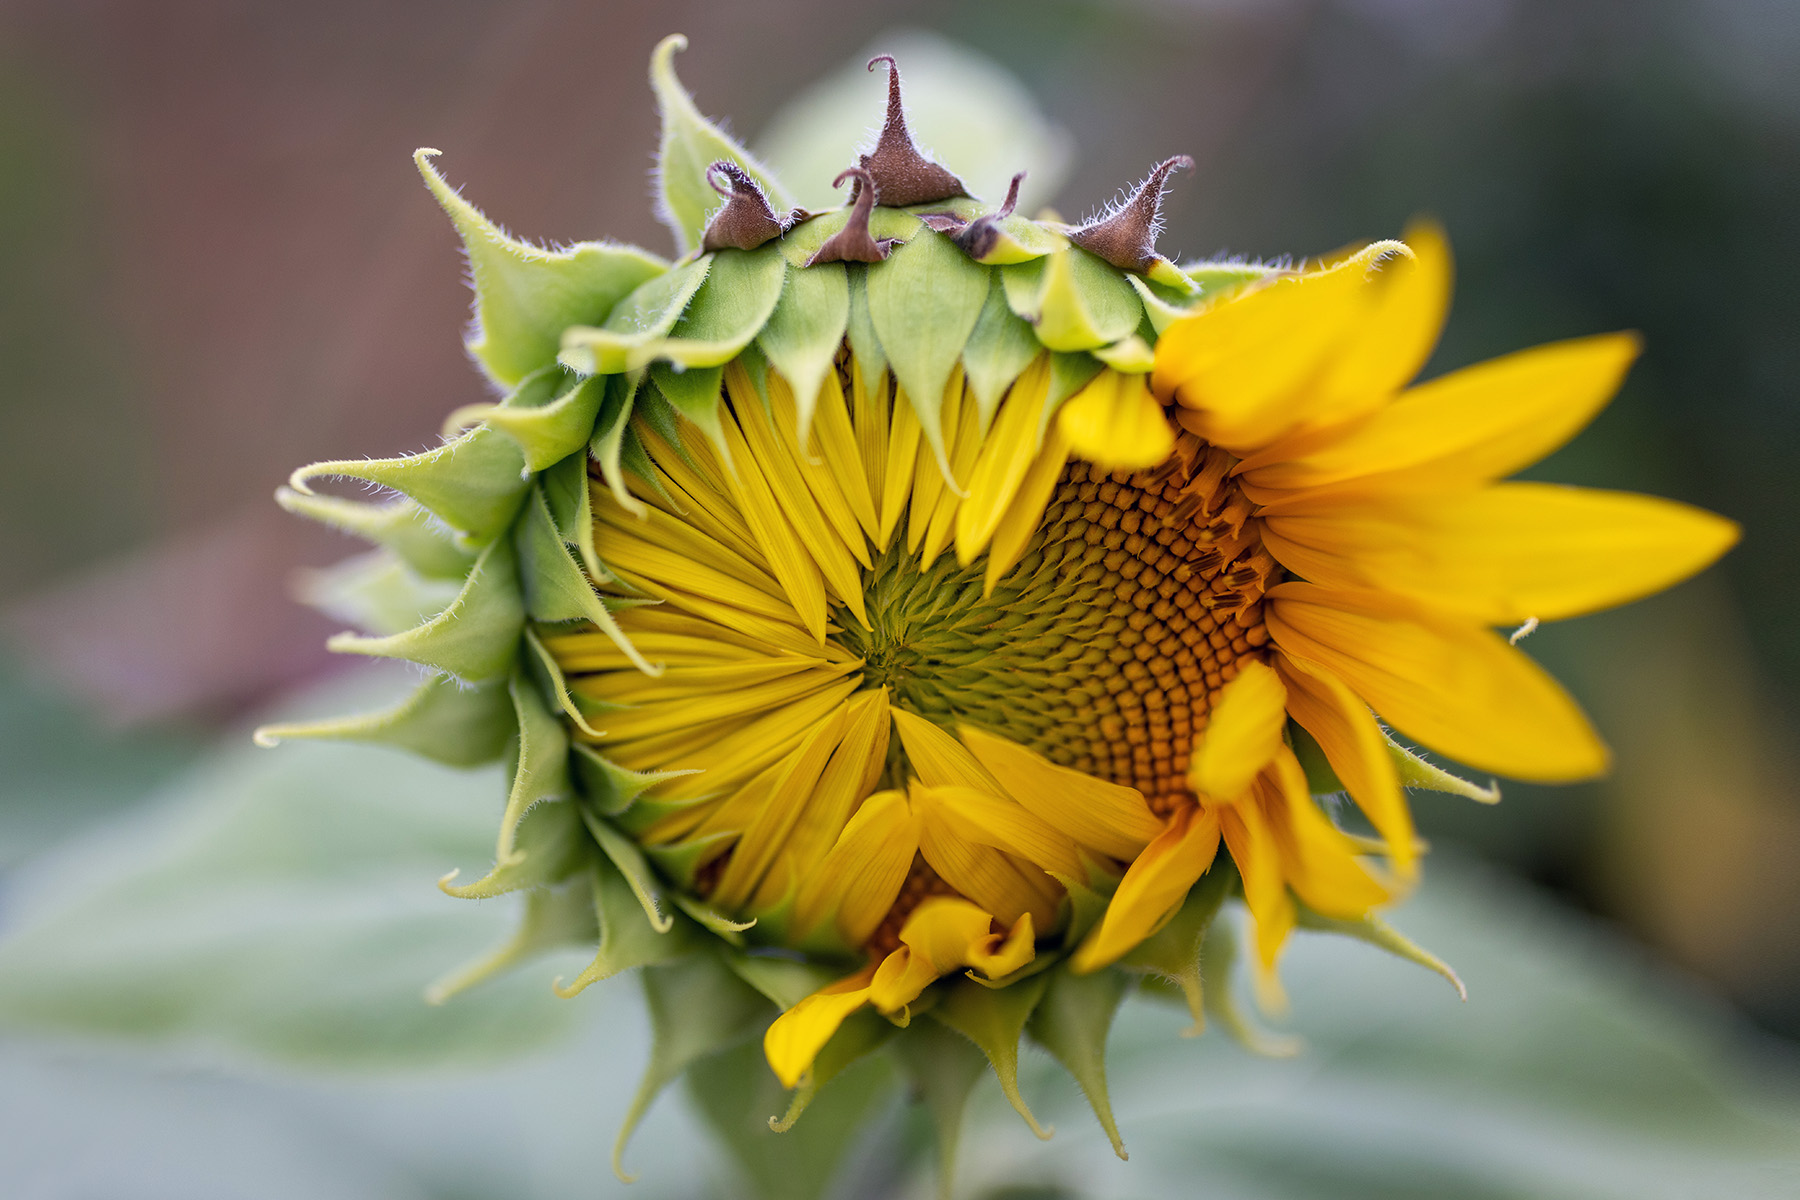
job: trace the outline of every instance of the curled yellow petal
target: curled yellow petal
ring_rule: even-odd
[[[1195,805],[1182,809],[1132,863],[1111,900],[1101,922],[1072,957],[1073,970],[1086,974],[1111,964],[1154,932],[1213,863],[1220,839],[1218,815]]]
[[[1057,415],[1058,425],[1075,455],[1106,467],[1132,469],[1151,468],[1166,459],[1175,446],[1170,424],[1141,374],[1127,374],[1109,369],[1103,371],[1061,407]]]
[[[848,1017],[870,999],[870,986],[877,969],[872,965],[856,974],[834,983],[806,997],[780,1015],[765,1032],[763,1044],[766,1060],[785,1088],[795,1088],[831,1037]]]
[[[1161,823],[1152,813],[1140,792],[1061,766],[1009,740],[965,724],[957,730],[962,742],[1024,808],[1077,842],[1120,860],[1130,860],[1161,832]]]
[[[1225,685],[1204,729],[1195,742],[1188,771],[1189,784],[1202,796],[1226,803],[1242,795],[1280,747],[1286,719],[1286,691],[1276,671],[1261,662],[1248,661],[1236,677]]]

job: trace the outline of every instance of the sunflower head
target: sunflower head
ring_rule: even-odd
[[[1279,1007],[1278,957],[1295,926],[1355,936],[1456,978],[1379,919],[1419,869],[1405,786],[1498,797],[1425,763],[1388,730],[1484,772],[1536,780],[1580,779],[1605,769],[1605,750],[1567,694],[1495,628],[1591,611],[1656,590],[1705,566],[1736,537],[1728,521],[1650,498],[1499,481],[1573,436],[1616,390],[1637,343],[1616,334],[1539,347],[1416,385],[1449,298],[1449,252],[1435,227],[1298,267],[1170,262],[1155,251],[1163,186],[1187,158],[1166,159],[1122,203],[1077,226],[1017,214],[1017,188],[990,206],[913,144],[891,58],[885,123],[873,148],[839,175],[848,203],[822,215],[796,209],[769,172],[700,115],[673,75],[674,37],[657,48],[650,75],[664,116],[657,196],[681,257],[596,241],[548,251],[513,239],[459,197],[420,150],[418,169],[464,238],[477,297],[468,351],[504,398],[455,413],[443,446],[409,457],[320,463],[296,472],[280,503],[378,544],[337,572],[332,602],[364,623],[331,648],[421,663],[427,678],[394,710],[258,734],[387,741],[455,764],[510,763],[493,869],[451,895],[525,894],[523,925],[509,945],[433,987],[436,1001],[546,949],[585,941],[596,956],[560,993],[637,968],[658,1039],[624,1138],[658,1090],[692,1064],[752,1037],[791,1101],[771,1122],[785,1130],[828,1079],[865,1054],[894,1054],[938,1111],[947,1163],[963,1098],[984,1059],[1035,1130],[1014,1075],[1020,1038],[1031,1037],[1072,1071],[1117,1147],[1103,1069],[1107,1026],[1130,988],[1170,997],[1262,1048],[1277,1048],[1233,1005],[1234,907],[1246,909],[1259,999]],[[315,494],[320,477],[361,480],[389,494],[375,502]]]

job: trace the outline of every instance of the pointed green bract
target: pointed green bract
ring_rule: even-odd
[[[947,480],[949,475],[942,424],[942,407],[947,382],[985,306],[989,288],[987,270],[971,262],[947,238],[922,228],[885,261],[871,265],[866,273],[871,320],[899,384],[913,405],[923,431]]]
[[[968,1097],[988,1064],[985,1055],[967,1038],[934,1020],[914,1022],[895,1044],[896,1055],[933,1120],[938,1157],[937,1194],[940,1200],[948,1200],[953,1193],[956,1160]]]
[[[564,460],[584,446],[591,432],[601,401],[601,381],[591,377],[579,381],[544,404],[531,407],[520,405],[498,408],[486,414],[485,423],[517,441],[525,460],[525,469],[533,473],[542,471]]]
[[[573,747],[575,768],[585,797],[598,813],[609,818],[616,818],[625,813],[646,789],[661,781],[694,773],[689,771],[639,772],[630,770],[608,761],[593,748],[577,742]]]
[[[584,811],[583,818],[589,831],[617,872],[626,882],[652,927],[659,933],[669,932],[675,919],[664,907],[661,887],[637,845],[593,813]]]
[[[269,748],[287,740],[330,740],[375,743],[407,750],[450,766],[472,767],[501,758],[513,728],[511,706],[503,680],[491,680],[472,686],[461,686],[449,675],[433,674],[398,704],[381,711],[317,721],[263,725],[254,733],[256,743]]]
[[[634,371],[628,374],[608,377],[599,417],[589,445],[589,455],[600,470],[606,485],[623,508],[641,517],[647,512],[645,504],[632,494],[623,473],[625,447],[630,436],[629,425],[644,372]]]
[[[553,623],[587,619],[604,631],[646,673],[657,673],[640,655],[618,628],[601,597],[570,552],[554,522],[541,489],[533,489],[532,498],[516,532],[517,558],[525,585],[523,607],[535,621]]]
[[[454,600],[460,588],[458,580],[422,577],[411,571],[397,556],[385,550],[377,550],[322,568],[303,571],[297,575],[294,590],[296,599],[367,634],[382,636],[400,633],[432,618]]]
[[[413,158],[426,183],[456,227],[466,249],[475,293],[475,319],[466,348],[493,380],[507,388],[555,360],[564,328],[601,322],[617,302],[647,280],[667,271],[667,262],[634,247],[586,242],[552,252],[511,238],[449,186],[429,159],[441,152],[422,148]]]
[[[637,370],[656,360],[666,360],[690,369],[718,366],[730,361],[756,338],[777,308],[788,270],[778,246],[772,244],[751,251],[723,250],[716,253],[705,279],[666,336],[649,339],[626,354],[627,369]]]
[[[722,199],[707,180],[711,163],[724,159],[737,163],[759,184],[773,209],[778,213],[793,207],[793,201],[764,166],[701,114],[673,70],[673,56],[688,45],[686,37],[678,34],[664,38],[653,51],[649,77],[663,121],[656,174],[656,213],[673,232],[679,251],[685,254],[698,246],[710,214],[722,205]]]
[[[1201,966],[1203,944],[1235,879],[1235,873],[1223,866],[1215,866],[1192,888],[1177,911],[1157,931],[1122,958],[1117,965],[1123,969],[1141,971],[1179,988],[1194,1023],[1183,1036],[1197,1036],[1204,1031],[1206,1008]]]
[[[1019,1041],[1032,1012],[1044,994],[1047,978],[1042,972],[1005,989],[982,988],[967,978],[951,983],[942,1000],[927,1015],[972,1041],[984,1053],[1009,1101],[1038,1138],[1047,1140],[1054,1131],[1039,1124],[1019,1092],[1017,1075]]]
[[[979,408],[981,430],[987,429],[1008,389],[1042,349],[1030,326],[1009,308],[998,272],[993,273],[986,302],[963,350],[965,376]]]
[[[821,387],[842,344],[849,319],[850,294],[847,269],[840,263],[832,263],[790,272],[779,302],[757,341],[773,367],[787,380],[794,394],[798,418],[798,444],[804,446]]]
[[[1463,1001],[1468,999],[1467,989],[1453,968],[1445,961],[1417,944],[1374,915],[1351,921],[1327,917],[1301,904],[1297,904],[1297,923],[1300,928],[1354,938],[1432,971],[1441,976],[1454,987]]]
[[[358,479],[403,493],[479,545],[504,530],[517,511],[527,487],[525,459],[517,441],[484,424],[454,437],[439,447],[413,455],[374,460],[337,460],[312,464],[293,472],[288,485],[303,496],[312,496],[311,480],[323,477]],[[527,377],[502,406],[536,407],[549,402],[564,374],[552,366]]]
[[[276,502],[284,509],[362,538],[390,550],[418,574],[431,578],[458,579],[465,577],[476,555],[458,543],[453,531],[416,502],[405,496],[382,502],[371,502],[296,491],[288,486],[277,489]]]
[[[1501,796],[1497,781],[1484,788],[1438,767],[1390,737],[1386,742],[1402,787],[1420,788],[1453,794],[1485,804],[1499,803]]]
[[[1027,1028],[1033,1039],[1051,1053],[1077,1081],[1120,1160],[1128,1158],[1110,1106],[1105,1069],[1105,1041],[1126,990],[1126,979],[1120,972],[1105,970],[1078,976],[1062,965],[1048,973],[1043,998],[1031,1015]]]
[[[1201,948],[1200,968],[1205,1010],[1234,1040],[1254,1054],[1278,1058],[1291,1057],[1301,1052],[1304,1044],[1298,1037],[1272,1033],[1263,1029],[1243,1010],[1232,987],[1237,954],[1237,934],[1231,922],[1215,920],[1208,929]]]
[[[689,927],[672,926],[660,930],[649,920],[628,882],[617,872],[599,864],[591,873],[588,903],[597,929],[598,944],[593,960],[568,984],[555,980],[552,988],[564,999],[573,998],[590,985],[632,969],[670,962],[695,949]]]
[[[875,329],[869,305],[866,269],[856,265],[848,269],[849,299],[849,313],[846,335],[856,370],[860,373],[867,387],[874,390],[887,368],[887,356]]]
[[[518,561],[507,538],[492,542],[476,560],[461,591],[441,613],[413,628],[386,637],[369,637],[348,633],[337,634],[326,642],[330,651],[409,660],[473,683],[505,676],[512,669],[526,610],[520,591]]]
[[[1006,297],[1014,312],[1033,325],[1038,340],[1049,349],[1066,352],[1098,349],[1133,334],[1144,315],[1143,306],[1122,274],[1088,252],[1072,245],[1043,258],[1000,269]]]
[[[543,473],[540,482],[552,522],[566,543],[576,550],[582,566],[595,583],[612,583],[612,577],[601,562],[595,547],[591,496],[584,455],[572,453],[567,458]]]
[[[534,681],[540,684],[560,712],[577,730],[591,737],[603,737],[603,731],[596,730],[589,722],[586,714],[570,691],[563,670],[529,624],[524,631],[526,650],[524,664]]]
[[[713,262],[713,255],[704,255],[694,261],[682,263],[643,284],[625,297],[599,326],[571,326],[563,331],[557,362],[581,374],[614,374],[645,365],[656,356],[643,349],[670,332],[706,279]]]
[[[652,1025],[652,1044],[649,1061],[613,1147],[612,1164],[615,1173],[624,1183],[636,1180],[623,1169],[623,1154],[633,1131],[663,1089],[698,1061],[752,1037],[774,1013],[766,1000],[729,970],[713,954],[697,953],[645,968],[640,974]]]
[[[496,949],[430,984],[423,995],[428,1004],[441,1005],[462,992],[540,955],[571,946],[594,942],[601,935],[590,888],[579,880],[569,887],[536,889],[525,896],[520,923],[514,935]]]
[[[671,408],[689,421],[705,435],[716,450],[730,458],[721,422],[723,367],[680,369],[668,363],[658,363],[651,369],[650,377],[658,392]]]
[[[822,1088],[845,1069],[886,1045],[897,1033],[894,1025],[871,1010],[862,1009],[846,1018],[819,1053],[806,1076],[793,1092],[785,1112],[779,1117],[771,1116],[767,1124],[774,1133],[785,1133],[792,1129]]]

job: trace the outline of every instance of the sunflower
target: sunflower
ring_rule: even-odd
[[[1117,1147],[1102,1068],[1105,1032],[1128,986],[1141,983],[1254,1038],[1231,1001],[1229,900],[1249,910],[1258,995],[1279,1007],[1278,957],[1296,925],[1355,935],[1455,977],[1376,916],[1416,880],[1420,850],[1403,791],[1408,784],[1497,798],[1426,763],[1388,732],[1485,773],[1546,782],[1588,778],[1606,769],[1607,752],[1573,700],[1499,629],[1590,612],[1658,590],[1705,567],[1737,537],[1727,520],[1654,498],[1501,480],[1572,438],[1616,391],[1639,346],[1626,334],[1542,346],[1415,384],[1445,321],[1451,256],[1435,226],[1298,268],[1167,261],[1154,248],[1170,158],[1117,206],[1080,226],[1017,216],[1014,191],[991,209],[912,145],[891,59],[888,116],[876,146],[840,176],[850,201],[825,215],[792,209],[769,173],[700,116],[673,76],[674,38],[652,60],[665,120],[659,194],[684,253],[676,262],[604,242],[547,251],[513,240],[455,194],[420,151],[420,170],[466,240],[478,300],[470,350],[506,398],[457,413],[446,445],[409,458],[321,463],[297,473],[281,502],[382,544],[342,574],[365,612],[419,611],[423,621],[337,638],[334,649],[420,661],[433,672],[395,711],[260,734],[392,741],[453,762],[513,763],[494,869],[452,895],[527,894],[525,925],[511,944],[433,989],[438,1000],[540,950],[585,938],[597,957],[562,993],[641,966],[659,1041],[633,1116],[695,1059],[759,1033],[769,1070],[793,1094],[784,1129],[828,1079],[863,1055],[893,1050],[944,1108],[946,1153],[971,1076],[955,1063],[979,1051],[1035,1129],[1015,1080],[1018,1043],[1027,1033],[1072,1070]],[[379,503],[315,495],[310,479],[362,479],[396,493]]]

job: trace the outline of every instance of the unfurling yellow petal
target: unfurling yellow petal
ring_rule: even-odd
[[[992,979],[998,979],[1026,965],[1036,956],[1034,927],[1029,913],[1020,917],[1004,932],[994,931],[995,918],[976,905],[960,898],[934,897],[921,902],[905,922],[899,935],[901,947],[887,956],[874,974],[868,998],[884,1012],[894,1012],[914,1001],[925,988],[944,975],[967,966]]]
[[[915,786],[910,795],[922,819],[935,820],[966,840],[997,849],[1036,865],[1043,871],[1079,879],[1084,872],[1075,842],[1011,799],[973,788],[954,786],[936,788]]]
[[[1442,228],[1431,222],[1419,222],[1408,228],[1402,239],[1413,252],[1412,257],[1396,256],[1386,261],[1366,294],[1369,302],[1366,314],[1343,345],[1341,353],[1310,387],[1330,401],[1313,419],[1317,421],[1339,420],[1378,408],[1417,376],[1437,343],[1449,304],[1452,271],[1449,248]]]
[[[1303,770],[1291,751],[1284,749],[1264,780],[1265,813],[1282,852],[1284,876],[1291,890],[1316,912],[1339,919],[1357,920],[1391,899],[1391,892],[1359,862],[1357,844],[1333,824],[1311,796]]]
[[[1109,468],[1140,469],[1159,465],[1174,449],[1174,438],[1170,424],[1141,374],[1125,374],[1105,368],[1058,411],[1057,422],[1075,455]]]
[[[1286,505],[1266,518],[1264,543],[1279,561],[1310,581],[1329,586],[1372,588],[1399,593],[1494,624],[1515,624],[1531,618],[1556,619],[1596,611],[1658,591],[1705,568],[1737,541],[1737,524],[1699,509],[1654,497],[1536,483],[1506,483],[1448,496],[1319,499]]]
[[[785,1088],[794,1088],[811,1067],[818,1054],[847,1017],[869,1000],[871,983],[876,973],[876,966],[872,965],[854,975],[834,983],[806,997],[778,1017],[766,1031],[764,1039],[765,1058]]]
[[[1188,773],[1189,783],[1201,796],[1227,804],[1244,794],[1281,745],[1286,719],[1286,692],[1279,675],[1267,665],[1252,660],[1245,663],[1237,677],[1226,684],[1193,748]]]
[[[1610,334],[1545,345],[1484,362],[1417,386],[1356,426],[1301,455],[1280,461],[1252,460],[1241,479],[1257,503],[1279,504],[1285,492],[1353,481],[1368,491],[1443,490],[1497,479],[1542,458],[1581,430],[1615,393],[1641,345],[1635,334]]]
[[[1138,791],[1061,766],[1012,741],[965,724],[957,731],[964,745],[1022,807],[1077,842],[1116,859],[1129,861],[1159,834],[1162,826]]]
[[[1241,878],[1245,902],[1254,918],[1258,965],[1258,991],[1265,1008],[1280,1008],[1281,992],[1275,974],[1275,965],[1298,916],[1282,874],[1279,845],[1258,803],[1228,806],[1219,811],[1220,831]]]
[[[971,787],[994,794],[1006,794],[997,779],[958,741],[931,721],[895,707],[891,713],[909,761],[920,782],[931,787],[952,786]]]
[[[1312,584],[1289,582],[1268,592],[1267,625],[1281,652],[1341,679],[1383,718],[1411,738],[1475,768],[1529,780],[1553,782],[1590,778],[1606,770],[1608,753],[1572,698],[1532,660],[1497,636],[1475,626],[1407,610],[1403,603],[1376,593],[1328,590]]]
[[[1049,356],[1041,354],[1012,385],[979,453],[968,486],[968,494],[956,512],[956,547],[959,564],[967,566],[986,548],[1024,482],[1044,440],[1043,415],[1049,387]]]
[[[1111,900],[1101,922],[1072,957],[1073,970],[1086,974],[1111,964],[1154,932],[1175,907],[1182,903],[1189,889],[1212,866],[1220,838],[1218,816],[1195,805],[1182,809],[1132,863]]]
[[[824,861],[804,879],[794,917],[796,932],[802,936],[831,914],[834,904],[838,929],[848,945],[859,946],[866,942],[894,903],[919,846],[918,826],[904,795],[897,791],[883,791],[870,796],[850,819]]]
[[[1334,772],[1378,832],[1384,836],[1393,866],[1404,876],[1414,872],[1417,858],[1412,819],[1384,736],[1372,712],[1344,684],[1331,675],[1294,660],[1279,657],[1276,666],[1287,686],[1287,708],[1292,717],[1318,742]]]

